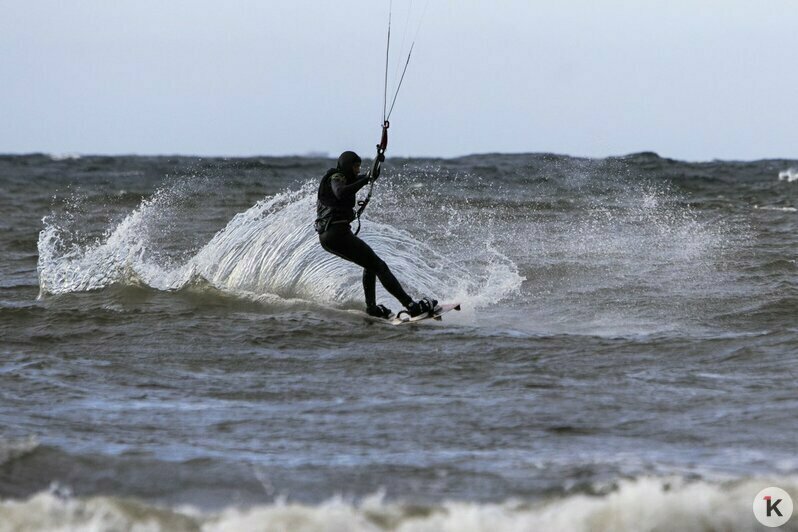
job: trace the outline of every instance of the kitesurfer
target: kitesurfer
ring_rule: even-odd
[[[380,164],[375,165],[372,175],[359,175],[362,160],[354,151],[345,151],[339,157],[336,168],[329,169],[322,179],[318,191],[316,228],[321,245],[325,250],[357,265],[363,268],[363,275],[362,279],[366,303],[366,310],[369,315],[384,318],[392,316],[390,309],[376,303],[376,278],[378,278],[385,289],[403,305],[412,317],[431,312],[437,304],[437,300],[426,298],[415,301],[407,294],[387,265],[372,249],[369,245],[352,233],[350,223],[355,220],[356,193],[371,181],[379,178]],[[379,162],[384,161],[384,155],[378,153]]]

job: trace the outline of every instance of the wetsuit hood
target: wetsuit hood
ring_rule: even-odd
[[[353,151],[345,151],[338,157],[337,167],[344,175],[351,178],[356,176],[353,167],[362,161],[360,157]]]

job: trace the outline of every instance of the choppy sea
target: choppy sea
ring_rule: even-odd
[[[225,158],[45,155],[0,155],[0,530],[608,530],[759,530],[751,509],[757,491],[776,485],[798,497],[798,160],[684,162],[643,153],[600,160],[549,154],[477,155],[451,159],[388,159],[363,222],[361,236],[380,254],[412,295],[461,302],[463,311],[447,313],[443,321],[395,327],[364,315],[359,269],[321,250],[312,227],[317,183],[333,159],[306,157]],[[378,287],[378,300],[397,311],[397,303]],[[798,530],[798,515],[782,528]]]

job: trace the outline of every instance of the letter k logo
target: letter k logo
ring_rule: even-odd
[[[793,501],[789,493],[778,487],[772,486],[762,490],[754,497],[752,508],[754,516],[759,523],[767,527],[778,527],[783,525],[788,522],[793,512]]]
[[[778,508],[778,506],[782,501],[782,499],[777,499],[775,503],[772,503],[772,496],[765,496],[764,499],[766,502],[767,507],[766,508],[766,514],[769,518],[774,511],[779,517],[782,517],[782,514]]]

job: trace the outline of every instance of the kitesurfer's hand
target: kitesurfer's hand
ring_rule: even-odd
[[[385,161],[385,157],[384,153],[379,152],[377,156],[377,160],[381,163]]]

